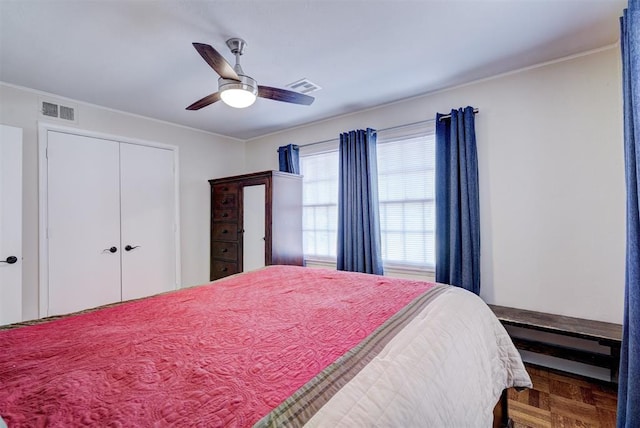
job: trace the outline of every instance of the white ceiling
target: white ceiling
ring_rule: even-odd
[[[378,0],[238,0],[234,1],[56,0],[0,0],[0,81],[241,139],[248,139],[306,123],[407,98],[615,43],[619,39],[618,21],[627,0],[442,0],[438,1]],[[243,37],[248,44],[241,61],[245,72],[263,85],[281,87],[305,77],[322,87],[311,106],[292,105],[260,98],[251,108],[237,110],[218,102],[199,111],[185,111],[187,105],[217,90],[217,76],[192,47],[191,42],[209,43],[230,61],[234,61],[224,42],[231,37]]]

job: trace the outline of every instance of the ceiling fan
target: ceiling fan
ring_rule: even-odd
[[[185,109],[190,110],[198,110],[222,99],[224,103],[236,108],[243,108],[252,105],[258,96],[259,97],[290,103],[306,105],[313,104],[314,97],[288,90],[258,85],[254,79],[244,74],[240,64],[240,58],[246,45],[245,40],[238,38],[231,38],[225,42],[235,56],[236,62],[233,68],[221,54],[210,45],[199,43],[193,43],[194,47],[202,57],[219,75],[218,84],[218,91],[195,102]]]

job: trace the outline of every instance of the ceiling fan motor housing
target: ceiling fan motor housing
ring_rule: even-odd
[[[221,77],[218,80],[218,87],[220,92],[230,89],[241,89],[250,92],[257,96],[258,90],[258,86],[256,81],[252,78],[248,76],[243,75],[239,75],[240,81],[235,80],[231,79],[225,79]]]

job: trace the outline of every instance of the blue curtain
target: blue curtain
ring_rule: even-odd
[[[478,177],[477,155],[473,107],[450,111],[450,118],[442,118],[443,114],[436,114],[436,157],[435,161],[436,211],[436,281],[458,286],[479,294],[480,290],[480,234]]]
[[[640,183],[640,0],[630,0],[621,20],[621,38],[623,73],[624,131],[625,162],[627,194],[627,230],[625,296],[623,334],[620,365],[617,424],[618,428],[640,427],[640,205],[639,201]]]
[[[300,174],[299,149],[298,145],[289,144],[278,148],[279,160],[279,170],[283,172],[293,173],[296,174]]]
[[[368,273],[382,275],[383,269],[380,245],[380,229],[377,182],[377,152],[376,147],[377,135],[375,130],[369,129],[353,131],[340,134],[339,163],[339,189],[338,212],[337,255],[337,266],[338,270]]]

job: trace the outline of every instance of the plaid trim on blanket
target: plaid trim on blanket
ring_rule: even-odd
[[[437,284],[403,308],[377,329],[357,346],[349,351],[320,373],[297,391],[279,406],[255,424],[254,428],[280,427],[289,426],[295,427],[302,426],[344,386],[349,382],[370,362],[380,353],[389,342],[427,306],[437,297],[450,287],[446,285]]]

